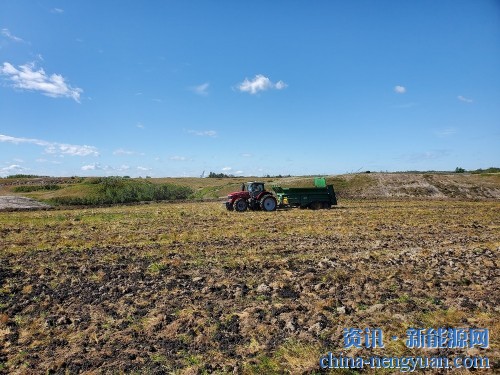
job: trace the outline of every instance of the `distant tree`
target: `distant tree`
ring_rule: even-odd
[[[208,178],[231,178],[235,177],[234,175],[230,175],[222,173],[218,173],[210,172],[208,176]]]
[[[455,169],[455,173],[464,173],[465,171],[466,170],[460,167],[458,167]]]

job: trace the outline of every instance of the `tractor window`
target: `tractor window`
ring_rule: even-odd
[[[261,192],[262,190],[262,185],[260,184],[249,184],[248,187],[248,191],[251,193],[257,194]]]

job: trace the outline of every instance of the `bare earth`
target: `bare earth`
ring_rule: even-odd
[[[383,328],[385,348],[347,350],[351,356],[477,356],[490,358],[490,369],[473,372],[494,374],[500,370],[500,308],[499,299],[500,201],[419,200],[415,201],[342,201],[332,210],[279,210],[275,212],[227,212],[220,203],[177,203],[81,209],[0,213],[0,374],[208,374],[319,374],[318,358],[331,350],[336,356],[345,351],[342,339],[343,328]],[[406,348],[404,340],[408,327],[488,328],[490,332],[489,348],[417,350]],[[465,374],[464,369],[452,373]]]
[[[40,202],[29,198],[17,196],[0,196],[0,210],[23,210],[46,209],[51,207],[46,204]]]

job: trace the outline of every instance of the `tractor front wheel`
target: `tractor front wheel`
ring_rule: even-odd
[[[269,194],[261,199],[260,205],[262,210],[265,211],[275,211],[277,206],[277,202],[275,198]]]
[[[246,200],[242,198],[236,199],[233,205],[235,211],[240,212],[246,211],[248,207],[248,204]]]

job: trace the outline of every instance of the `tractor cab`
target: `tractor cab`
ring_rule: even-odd
[[[248,182],[247,185],[247,190],[252,198],[256,199],[264,190],[265,192],[264,183],[260,182]]]

